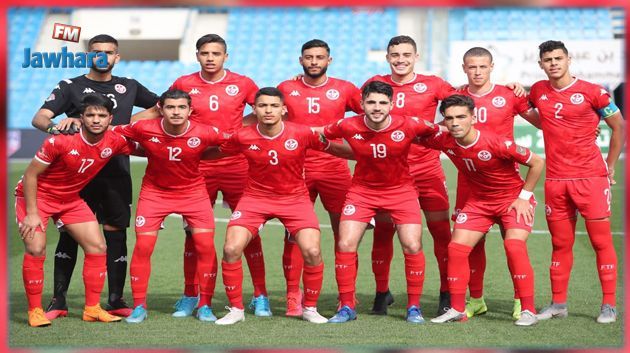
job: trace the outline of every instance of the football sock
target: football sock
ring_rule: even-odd
[[[299,284],[304,264],[303,257],[298,245],[297,244],[294,239],[289,239],[285,235],[284,248],[282,259],[284,274],[287,285],[287,293],[294,293],[299,291]]]
[[[199,279],[199,285],[200,297],[198,307],[201,307],[205,305],[211,306],[213,296],[215,288],[218,267],[214,243],[214,232],[201,232],[192,235],[198,262],[196,267],[198,272],[196,277]]]
[[[335,275],[338,287],[339,295],[339,299],[342,306],[347,305],[354,309],[355,305],[354,299],[355,295],[355,289],[357,252],[335,252]]]
[[[447,270],[448,252],[448,247],[451,237],[451,229],[449,220],[443,220],[441,221],[437,221],[427,222],[427,226],[434,241],[434,253],[437,261],[440,278],[440,292],[448,292]]]
[[[394,223],[377,221],[375,225],[372,254],[372,268],[375,278],[377,292],[385,292],[389,290],[389,280],[390,266],[393,256],[393,240],[395,232]]]
[[[550,270],[550,274],[552,293],[552,302],[557,303],[566,303],[567,299],[567,293],[571,270],[573,263],[573,254],[572,250],[575,239],[575,231],[576,219],[564,219],[566,220],[548,221],[548,226],[551,236],[553,249]]]
[[[195,251],[195,247],[194,243],[192,239],[192,234],[190,231],[186,231],[186,234],[184,246],[184,274],[185,286],[184,295],[188,297],[194,297],[198,296],[198,292],[199,282],[196,275],[197,273],[197,255]]]
[[[470,297],[475,298],[481,298],[483,295],[483,285],[486,266],[485,243],[485,236],[473,247],[469,257],[470,274],[469,287]]]
[[[46,256],[33,256],[25,253],[23,257],[22,273],[24,286],[28,304],[28,310],[30,311],[35,308],[42,307],[41,300],[43,288],[44,274],[43,266]]]
[[[595,251],[597,267],[603,295],[602,304],[608,304],[616,307],[617,266],[617,258],[612,239],[609,220],[601,221],[597,221],[585,220],[586,228],[592,245]]]
[[[422,250],[415,254],[404,254],[405,272],[407,287],[407,291],[408,299],[407,308],[413,306],[420,307],[420,298],[422,293],[425,276],[425,257]]]
[[[83,278],[85,290],[85,306],[93,306],[100,303],[100,297],[105,281],[107,270],[107,254],[85,254],[83,270]]]
[[[146,299],[149,280],[151,272],[151,257],[157,240],[157,236],[153,236],[137,234],[136,237],[136,241],[130,265],[130,272],[132,295],[135,307],[142,304],[146,309]]]
[[[460,312],[464,312],[465,308],[465,297],[470,275],[470,269],[468,261],[468,257],[472,250],[472,247],[458,243],[450,242],[448,249],[448,267],[449,290],[451,297],[451,307]]]
[[[519,294],[521,301],[521,306],[522,310],[527,310],[533,313],[536,313],[534,303],[534,273],[529,259],[527,245],[525,241],[516,239],[506,239],[504,243],[507,259],[510,264],[510,270],[513,280],[513,282]]]
[[[78,249],[78,243],[72,238],[68,232],[60,232],[57,246],[55,250],[54,263],[53,290],[53,296],[56,298],[63,298],[65,299],[70,282],[77,259]]]
[[[255,235],[244,250],[244,254],[247,262],[252,279],[254,290],[254,296],[257,297],[261,295],[267,295],[265,276],[265,267],[264,258],[261,239],[260,235]]]
[[[230,306],[240,309],[244,309],[242,295],[242,287],[243,275],[242,262],[240,259],[234,263],[228,263],[223,260],[222,263],[222,273],[223,281]]]
[[[126,278],[127,266],[127,236],[126,229],[122,230],[112,231],[105,230],[103,231],[107,246],[107,267],[108,289],[109,294],[108,301],[113,303],[122,297]]]
[[[324,262],[313,266],[305,264],[303,270],[303,284],[304,288],[303,305],[307,307],[316,307],[319,296],[321,291],[323,280],[324,266]]]

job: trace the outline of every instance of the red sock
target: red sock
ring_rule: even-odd
[[[354,301],[355,293],[356,270],[357,252],[335,252],[335,272],[341,305],[347,305],[354,309],[355,305]]]
[[[573,263],[573,254],[572,250],[575,239],[575,231],[576,219],[566,219],[557,221],[548,221],[548,226],[551,236],[553,249],[550,270],[550,274],[552,293],[552,302],[557,303],[567,303],[567,293],[571,270]]]
[[[282,259],[284,275],[287,285],[287,293],[294,293],[300,290],[299,286],[300,278],[302,274],[304,263],[301,251],[294,238],[289,239],[288,236],[285,236],[283,256]]]
[[[451,229],[449,220],[427,222],[427,226],[434,240],[434,253],[437,261],[440,278],[440,292],[448,292],[447,270],[448,252],[448,247],[451,237]]]
[[[107,274],[107,270],[106,263],[107,259],[106,254],[85,254],[83,272],[83,278],[85,290],[85,306],[93,306],[100,303],[100,297]]]
[[[393,239],[395,232],[395,228],[392,222],[383,222],[379,221],[375,223],[372,255],[372,268],[375,278],[377,292],[385,292],[389,290],[389,280],[390,266],[393,256]]]
[[[265,276],[265,266],[262,245],[260,234],[254,236],[250,242],[244,250],[244,254],[248,265],[254,289],[254,296],[257,297],[261,295],[267,295]]]
[[[610,226],[610,221],[597,221],[585,220],[586,228],[590,238],[591,242],[596,254],[596,262],[603,295],[602,304],[616,305],[617,268],[617,256],[614,248]]]
[[[222,271],[223,281],[228,299],[231,307],[243,309],[242,286],[243,276],[242,261],[240,260],[234,263],[228,263],[223,260],[222,263]]]
[[[485,243],[485,236],[473,247],[469,256],[470,276],[469,284],[470,298],[481,298],[483,295],[483,285],[486,266]]]
[[[534,272],[529,259],[527,246],[525,241],[516,239],[508,239],[504,241],[504,247],[506,252],[507,260],[510,264],[512,278],[517,289],[521,300],[521,306],[522,310],[527,310],[535,314],[534,295]]]
[[[157,240],[157,236],[141,235],[136,235],[136,241],[130,265],[130,274],[133,302],[134,300],[134,306],[143,305],[146,309],[146,301],[147,291],[151,270],[151,264],[150,259],[154,249]]]
[[[43,288],[44,276],[44,272],[43,267],[46,256],[34,256],[25,253],[23,257],[22,273],[24,286],[28,304],[28,310],[31,311],[36,308],[42,308],[41,300]]]
[[[197,274],[196,276],[199,280],[200,297],[198,307],[201,307],[205,305],[211,306],[215,287],[218,267],[214,242],[214,232],[195,233],[192,236],[198,261],[197,266]]]
[[[468,260],[469,255],[472,251],[472,247],[457,243],[450,242],[448,248],[448,272],[449,290],[451,297],[451,307],[460,312],[465,311],[465,297],[470,275],[470,268]]]
[[[420,307],[420,298],[422,293],[425,276],[425,257],[422,250],[415,254],[404,254],[405,262],[405,274],[406,278],[408,299],[407,308],[413,306]]]
[[[324,266],[323,262],[318,265],[311,266],[305,264],[303,271],[303,282],[304,290],[303,305],[307,307],[316,307],[319,296],[321,291],[323,280]]]
[[[198,292],[199,282],[196,276],[197,272],[197,255],[195,251],[195,247],[192,238],[192,234],[190,231],[186,231],[186,234],[184,248],[184,272],[185,286],[184,295],[188,297],[194,297],[198,296]]]

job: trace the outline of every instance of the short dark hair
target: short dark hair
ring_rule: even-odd
[[[410,36],[404,35],[400,35],[394,37],[389,40],[387,47],[387,51],[389,51],[389,48],[396,45],[403,44],[411,44],[413,47],[415,52],[417,52],[417,47],[416,43]]]
[[[88,48],[91,48],[93,44],[100,43],[112,43],[116,45],[118,48],[118,41],[113,37],[109,35],[105,34],[100,34],[91,38],[88,43]]]
[[[327,52],[330,56],[330,48],[328,44],[324,41],[319,39],[313,39],[304,43],[301,48],[301,53],[308,49],[315,48],[322,48],[326,49]]]
[[[490,51],[485,48],[479,47],[473,47],[466,51],[463,57],[464,62],[466,58],[471,57],[489,57],[491,62],[493,61],[493,57]]]
[[[93,94],[88,94],[82,97],[79,112],[82,116],[84,114],[88,107],[98,107],[106,109],[110,115],[113,113],[113,108],[114,108],[112,100],[105,96],[101,94],[91,93]]]
[[[458,106],[467,107],[472,115],[473,112],[474,114],[475,104],[472,98],[468,96],[456,94],[448,97],[443,100],[440,105],[439,110],[442,115],[444,115],[446,109],[454,106]]]
[[[387,83],[379,81],[371,81],[362,88],[361,96],[364,101],[370,93],[374,93],[385,94],[391,101],[393,98],[393,90],[392,86]]]
[[[224,52],[227,53],[227,44],[225,40],[220,36],[216,34],[206,34],[198,39],[196,43],[196,47],[197,51],[204,45],[210,43],[217,43],[221,44],[224,48]]]
[[[275,87],[263,87],[258,90],[255,95],[255,101],[262,95],[275,97],[279,97],[282,102],[284,102],[284,96],[280,90]]]
[[[177,89],[170,89],[164,92],[163,92],[159,98],[159,107],[163,107],[166,99],[179,99],[184,98],[186,99],[189,106],[191,106],[191,98],[189,94],[181,90]]]
[[[566,55],[568,55],[568,51],[564,43],[560,41],[549,40],[544,42],[539,45],[539,58],[542,58],[543,54],[557,49],[561,49]]]

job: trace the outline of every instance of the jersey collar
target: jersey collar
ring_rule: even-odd
[[[311,85],[307,83],[306,82],[304,79],[304,75],[301,80],[304,85],[311,88],[317,88],[325,86],[328,82],[329,81],[329,77],[327,76],[325,81],[321,84],[316,86],[315,85]]]
[[[367,117],[365,114],[363,120],[365,126],[369,129],[375,132],[381,132],[385,130],[391,126],[393,119],[391,115],[392,114],[388,115],[389,121],[386,126],[381,129],[377,130],[374,129],[369,126],[367,122]]]
[[[476,145],[476,144],[479,140],[481,133],[481,131],[477,130],[477,136],[475,140],[469,145],[465,146],[458,143],[457,140],[455,140],[456,144],[461,147],[465,149],[471,148],[472,147]]]
[[[578,78],[577,77],[573,77],[573,81],[568,85],[567,86],[560,89],[556,89],[550,82],[549,84],[554,91],[558,92],[562,92],[568,89],[574,85],[578,80]]]
[[[164,128],[163,123],[164,119],[163,117],[160,121],[160,126],[163,132],[167,135],[171,137],[180,137],[186,134],[187,133],[189,129],[191,124],[190,120],[187,121],[187,125],[185,131],[182,133],[178,135],[173,135],[168,133]]]
[[[471,92],[470,90],[470,86],[467,87],[467,91],[471,96],[478,97],[478,98],[483,97],[489,94],[494,91],[495,85],[496,84],[492,83],[490,90],[482,94],[476,94]]]
[[[281,122],[282,126],[282,127],[279,133],[274,136],[268,136],[260,132],[262,131],[259,130],[259,126],[260,125],[256,124],[256,129],[260,136],[266,139],[271,140],[275,139],[279,136],[284,132],[285,126],[284,122]]]
[[[222,81],[226,78],[228,71],[227,69],[224,69],[224,73],[222,77],[219,79],[215,81],[209,81],[203,78],[203,77],[200,70],[198,73],[198,74],[201,80],[206,83],[210,84],[214,84],[218,83]]]
[[[85,139],[85,138],[82,132],[83,132],[83,130],[81,126],[79,133],[80,136],[83,142],[89,146],[95,146],[99,144],[103,139],[102,137],[99,141],[98,141],[95,143],[91,143]],[[103,132],[106,133],[107,133],[107,131]]]
[[[416,74],[415,71],[413,76],[410,80],[403,82],[398,82],[394,80],[392,75],[390,75],[390,81],[395,84],[399,86],[402,86],[410,83],[415,81],[417,78],[417,72]]]

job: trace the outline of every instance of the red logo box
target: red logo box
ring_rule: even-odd
[[[69,25],[58,23],[54,23],[52,37],[54,39],[66,41],[74,42],[78,43],[80,38],[81,27]]]

